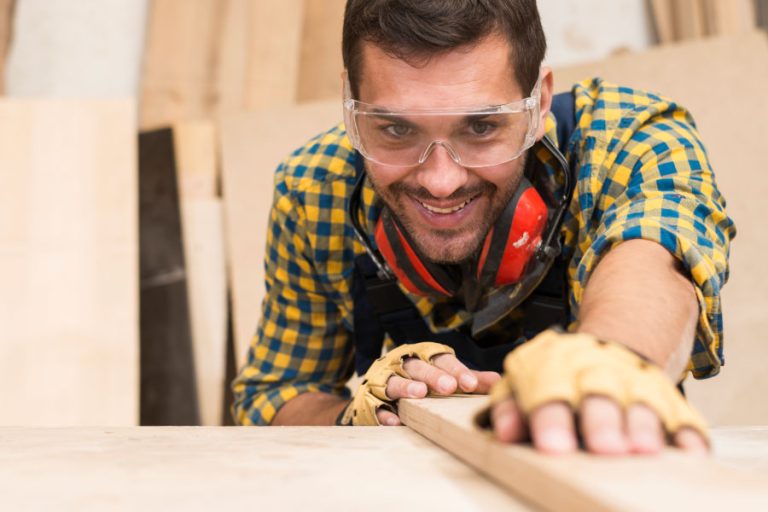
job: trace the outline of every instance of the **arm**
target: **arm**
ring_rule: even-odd
[[[584,293],[579,319],[578,331],[592,334],[601,339],[618,341],[645,356],[663,368],[672,381],[678,381],[687,364],[693,343],[699,312],[699,307],[691,280],[681,273],[679,263],[666,249],[654,242],[643,240],[631,240],[617,246],[603,257],[590,279]]]

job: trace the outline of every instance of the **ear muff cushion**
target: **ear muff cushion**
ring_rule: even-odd
[[[485,285],[501,286],[518,282],[521,278],[529,261],[539,244],[548,219],[548,209],[538,192],[524,177],[517,191],[486,238],[478,263],[477,272],[478,279]]]
[[[380,252],[397,277],[410,292],[421,296],[426,296],[438,294],[445,296],[451,296],[456,293],[458,286],[451,278],[436,265],[423,258],[409,240],[406,234],[388,212],[382,212],[375,230],[375,239]]]

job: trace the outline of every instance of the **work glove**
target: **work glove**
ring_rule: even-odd
[[[410,378],[403,368],[404,359],[413,357],[418,358],[428,363],[436,356],[444,354],[455,354],[451,347],[433,342],[421,342],[421,343],[401,345],[374,361],[366,373],[350,404],[344,410],[337,421],[338,425],[375,426],[380,425],[376,415],[377,408],[385,408],[397,414],[395,402],[386,397],[387,380],[394,375]]]
[[[632,404],[643,404],[656,413],[668,436],[672,436],[684,427],[694,428],[709,442],[706,423],[659,367],[619,343],[602,341],[589,334],[568,334],[548,329],[506,356],[502,379],[491,389],[489,406],[477,413],[475,423],[482,428],[490,428],[490,411],[495,404],[512,398],[523,415],[527,417],[540,406],[552,402],[566,402],[574,411],[578,411],[583,400],[590,396],[602,396],[613,400],[626,411]]]

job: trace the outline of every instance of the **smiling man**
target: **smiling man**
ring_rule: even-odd
[[[285,160],[277,171],[266,258],[267,289],[262,318],[245,366],[234,385],[236,418],[241,424],[398,425],[397,399],[456,393],[491,393],[489,408],[478,415],[478,423],[506,442],[528,441],[546,453],[577,450],[579,437],[589,451],[602,454],[653,453],[669,442],[694,451],[707,450],[706,425],[675,387],[689,370],[698,378],[717,374],[722,360],[722,325],[718,294],[727,277],[727,255],[734,230],[692,120],[682,107],[663,97],[593,79],[574,85],[570,93],[553,96],[553,72],[541,66],[546,44],[534,0],[348,0],[344,24],[344,124],[316,137]],[[350,401],[345,385],[355,370],[366,378]]]

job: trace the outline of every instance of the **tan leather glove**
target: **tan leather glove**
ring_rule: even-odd
[[[378,359],[371,365],[351,402],[344,411],[339,422],[342,425],[367,426],[380,426],[376,414],[377,409],[382,407],[396,413],[396,409],[393,403],[386,395],[387,382],[391,376],[398,375],[405,378],[410,378],[403,368],[403,363],[406,358],[416,357],[426,362],[431,362],[432,358],[444,354],[454,354],[454,350],[448,346],[432,342],[423,342],[399,346]]]
[[[656,413],[668,434],[672,435],[684,427],[694,428],[708,441],[708,431],[705,422],[658,366],[645,360],[621,344],[602,341],[588,334],[567,334],[549,330],[542,333],[512,352],[505,358],[503,377],[490,392],[490,406],[476,415],[476,423],[483,428],[490,426],[490,407],[508,398],[514,398],[520,411],[527,416],[540,406],[550,402],[565,402],[577,411],[584,398],[593,395],[605,396],[615,401],[625,409],[634,404],[644,404]]]

